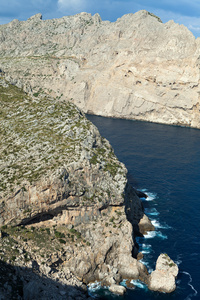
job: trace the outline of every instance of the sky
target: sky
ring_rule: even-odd
[[[173,20],[177,23],[185,25],[196,37],[200,37],[200,0],[126,0],[0,0],[0,24],[8,23],[14,19],[22,21],[26,20],[37,13],[41,13],[44,20],[47,19],[58,18],[69,15],[73,15],[84,11],[92,14],[99,13],[103,21],[104,20],[115,21],[125,14],[138,12],[137,11],[144,9],[160,17],[164,23],[170,20]]]

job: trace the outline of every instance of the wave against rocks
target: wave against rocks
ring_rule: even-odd
[[[68,99],[84,111],[99,115],[142,120],[170,124],[177,124],[200,128],[199,95],[199,76],[200,38],[196,39],[187,28],[172,21],[163,24],[159,18],[143,10],[133,14],[124,15],[115,22],[102,21],[98,14],[93,15],[86,13],[81,13],[74,16],[68,16],[60,19],[42,20],[42,16],[38,14],[24,21],[13,20],[10,24],[0,26],[0,68],[7,74],[7,78],[15,83],[26,91],[35,95],[46,93],[58,99]]]

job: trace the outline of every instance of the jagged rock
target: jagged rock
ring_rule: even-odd
[[[136,195],[140,198],[145,198],[146,199],[148,197],[147,194],[146,194],[143,192],[135,189],[135,191]]]
[[[126,283],[126,287],[130,289],[135,289],[135,287],[133,283],[132,284],[131,280],[127,280]]]
[[[102,21],[98,14],[94,15],[84,13],[51,20],[41,20],[41,14],[38,14],[23,22],[15,20],[8,24],[0,26],[0,68],[5,72],[8,79],[31,94],[49,94],[57,98],[57,100],[67,98],[86,112],[99,115],[143,120],[162,123],[184,125],[200,128],[199,87],[199,76],[200,38],[196,39],[187,28],[172,21],[163,24],[159,18],[146,11],[142,10],[134,14],[126,14],[115,22]]]
[[[126,288],[123,286],[114,284],[109,287],[109,291],[115,294],[122,295],[124,295],[126,291]]]
[[[43,14],[39,13],[35,15],[34,15],[27,20],[31,20],[34,21],[34,22],[38,20],[42,20],[42,15]]]
[[[158,258],[156,263],[156,267],[155,271],[152,272],[149,278],[148,286],[150,290],[163,292],[168,293],[170,293],[174,291],[176,287],[175,280],[178,274],[178,267],[174,262],[167,254],[161,254]]]
[[[137,260],[139,260],[143,259],[144,256],[142,252],[139,252],[137,255]]]
[[[107,276],[105,277],[104,277],[102,281],[102,285],[107,286],[111,286],[116,284],[116,281],[113,276]]]
[[[145,234],[149,231],[154,231],[155,229],[155,228],[148,217],[145,215],[143,215],[143,216],[139,223],[138,224],[140,233],[144,235]]]

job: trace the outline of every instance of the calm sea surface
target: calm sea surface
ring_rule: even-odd
[[[98,295],[102,299],[135,299],[140,300],[144,299],[149,300],[155,299],[160,300],[184,300],[195,300],[200,299],[200,130],[135,121],[106,118],[94,116],[87,116],[98,128],[102,136],[106,137],[110,142],[114,149],[116,155],[126,166],[129,172],[128,176],[130,181],[135,188],[145,191],[148,195],[147,200],[143,200],[146,213],[153,222],[157,230],[144,237],[137,240],[144,255],[143,261],[150,272],[155,266],[155,262],[160,253],[165,252],[179,265],[180,271],[177,280],[177,288],[175,292],[171,294],[165,294],[148,291],[145,285],[140,282],[134,282],[137,286],[135,290],[127,290],[126,296],[122,297],[110,295],[106,289],[91,289],[91,295]]]

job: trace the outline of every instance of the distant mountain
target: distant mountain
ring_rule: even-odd
[[[85,112],[106,116],[143,120],[162,123],[185,125],[200,128],[199,93],[200,38],[196,39],[187,28],[170,21],[165,24],[157,17],[145,11],[140,11],[134,14],[125,15],[113,23],[106,21],[102,21],[98,14],[94,15],[83,13],[58,19],[47,20],[43,21],[40,13],[25,21],[14,20],[8,24],[0,26],[0,67],[18,86],[23,87],[25,91],[33,93],[46,93],[58,98],[70,100]]]

